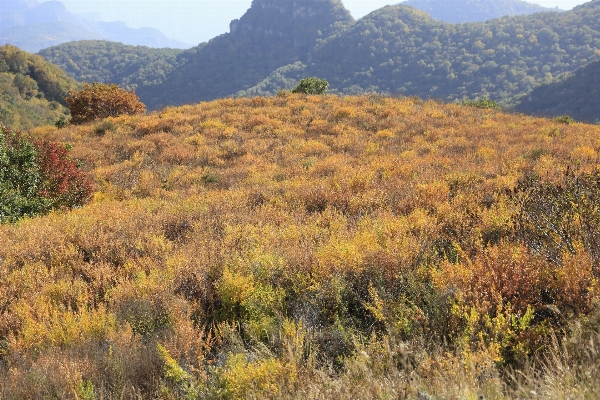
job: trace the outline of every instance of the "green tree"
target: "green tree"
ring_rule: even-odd
[[[301,80],[299,84],[292,90],[292,93],[317,94],[322,94],[326,93],[329,83],[325,80],[314,77],[309,77],[311,78],[306,78]]]

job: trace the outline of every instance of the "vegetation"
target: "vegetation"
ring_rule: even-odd
[[[68,113],[64,99],[70,90],[78,88],[79,84],[69,77],[57,67],[45,61],[42,57],[24,52],[11,45],[0,46],[0,124],[20,129],[26,129],[54,122]]]
[[[273,98],[229,99],[165,110],[147,115],[125,115],[79,126],[35,128],[33,137],[71,142],[71,154],[96,181],[93,202],[80,208],[0,227],[0,398],[434,398],[579,398],[600,392],[598,281],[599,173],[600,127],[504,114],[495,110],[407,98],[316,96],[286,93]]]
[[[113,83],[130,90],[135,90],[141,86],[151,86],[161,83],[165,78],[178,64],[177,56],[183,51],[165,48],[157,49],[141,46],[131,46],[108,41],[90,40],[66,43],[53,47],[47,48],[39,52],[46,60],[58,66],[73,78],[81,82]]]
[[[146,111],[146,106],[140,102],[138,98],[133,91],[127,91],[114,84],[93,83],[93,84],[84,84],[83,90],[71,92],[65,100],[68,103],[71,115],[71,122],[75,124],[80,124],[109,117],[116,117],[122,115],[129,115],[144,114]]]
[[[551,81],[553,76],[576,69],[598,58],[600,47],[600,1],[596,0],[567,12],[550,12],[524,16],[499,18],[485,23],[450,24],[433,20],[424,13],[407,6],[385,7],[361,19],[350,27],[332,36],[317,46],[312,57],[312,61],[304,73],[321,77],[329,81],[332,89],[347,93],[374,92],[395,94],[416,95],[422,98],[437,98],[451,101],[486,97],[496,101],[510,102],[517,95],[530,92],[537,85]]]
[[[300,61],[306,61],[308,55],[319,39],[323,39],[354,20],[339,0],[309,0],[298,3],[288,0],[262,0],[255,1],[245,15],[231,23],[231,32],[214,38],[209,42],[183,52],[179,57],[179,65],[158,85],[150,87],[145,86],[138,89],[139,97],[152,109],[158,109],[166,105],[178,105],[229,96],[252,87],[264,79],[276,69]]]
[[[553,9],[544,7],[528,2],[520,0],[413,0],[408,0],[401,3],[404,5],[409,5],[430,15],[435,19],[452,23],[482,22],[507,16],[526,15],[535,13],[552,11]]]
[[[17,131],[13,131],[5,127],[0,127],[0,223],[14,222],[25,216],[32,216],[45,214],[55,209],[61,209],[77,207],[81,206],[89,200],[93,190],[91,181],[86,174],[78,170],[76,162],[68,158],[67,148],[59,143],[40,139],[32,140]]]
[[[484,23],[451,24],[435,20],[425,13],[405,5],[385,7],[355,22],[339,0],[303,2],[264,0],[255,2],[240,20],[232,21],[231,32],[176,55],[161,53],[136,61],[134,55],[143,50],[126,50],[131,57],[117,58],[120,46],[91,42],[57,47],[43,54],[80,79],[102,77],[98,81],[117,83],[136,90],[143,102],[152,109],[231,96],[275,95],[280,89],[293,89],[305,76],[318,76],[330,82],[330,92],[346,94],[370,93],[411,95],[454,101],[488,98],[505,106],[514,104],[516,97],[528,93],[540,84],[552,82],[555,77],[574,70],[600,58],[600,0],[595,0],[567,12],[549,12],[495,19]],[[101,54],[97,62],[89,61],[97,51]],[[109,59],[118,58],[113,67]]]
[[[313,95],[322,94],[326,93],[328,86],[329,85],[327,81],[314,77],[306,78],[301,80],[297,86],[293,90],[292,88],[292,93],[298,93],[309,94]]]
[[[596,61],[569,74],[561,76],[549,83],[535,88],[531,93],[522,97],[519,104],[515,107],[517,111],[529,114],[551,116],[567,116],[575,120],[593,123],[600,122],[600,62]]]

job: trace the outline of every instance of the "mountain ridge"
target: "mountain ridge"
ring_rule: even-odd
[[[539,5],[520,0],[497,0],[493,1],[479,0],[407,0],[397,5],[408,5],[420,10],[427,12],[431,17],[437,20],[453,23],[484,22],[489,20],[506,16],[527,15],[539,12],[557,11],[561,10],[544,7]]]
[[[143,28],[137,29],[128,27],[124,22],[118,21],[109,22],[90,20],[85,17],[71,13],[62,2],[54,0],[41,3],[34,1],[28,2],[20,0],[3,0],[3,7],[8,7],[9,12],[3,12],[0,18],[0,44],[9,43],[29,52],[36,52],[44,48],[75,40],[98,39],[110,40],[132,45],[145,45],[156,47],[190,48],[190,45],[168,38],[157,29],[153,28]]]

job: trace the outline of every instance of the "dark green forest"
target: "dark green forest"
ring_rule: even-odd
[[[565,74],[549,84],[535,88],[532,92],[525,96],[517,106],[515,110],[528,114],[543,116],[553,116],[566,115],[579,121],[594,123],[600,122],[600,62],[597,61],[579,69],[571,74]]]
[[[108,41],[90,40],[65,43],[57,46],[45,49],[38,53],[48,61],[59,66],[70,76],[79,81],[106,83],[114,83],[131,90],[135,90],[142,86],[151,86],[161,83],[166,77],[178,64],[178,56],[184,51],[177,49],[163,48],[159,49],[142,46],[132,46]]]
[[[37,126],[55,122],[59,118],[68,114],[64,100],[70,90],[78,88],[80,84],[66,75],[66,73],[56,66],[45,61],[41,56],[30,54],[10,45],[0,46],[0,125],[5,125],[17,129],[27,129]]]
[[[406,5],[387,6],[355,22],[339,0],[318,1],[310,0],[299,7],[293,1],[256,0],[245,15],[231,23],[231,31],[187,51],[124,46],[108,42],[88,41],[70,43],[44,50],[41,54],[64,69],[77,80],[115,83],[136,90],[141,99],[151,109],[230,96],[272,95],[283,89],[292,89],[303,77],[314,76],[329,80],[331,93],[354,94],[370,92],[454,101],[466,99],[489,98],[510,107],[536,87],[553,82],[562,75],[576,70],[600,58],[600,0],[595,0],[567,12],[556,11],[500,18],[485,22],[453,24],[435,20],[424,12]]]

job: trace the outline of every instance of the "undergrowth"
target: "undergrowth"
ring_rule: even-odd
[[[401,398],[594,398],[599,396],[598,236],[600,127],[510,115],[493,110],[410,99],[294,95],[289,93],[274,98],[228,99],[165,110],[145,116],[125,116],[103,120],[101,136],[96,125],[36,128],[31,135],[44,140],[60,139],[74,145],[70,153],[95,180],[94,200],[80,209],[60,210],[0,228],[0,398],[217,398]]]

